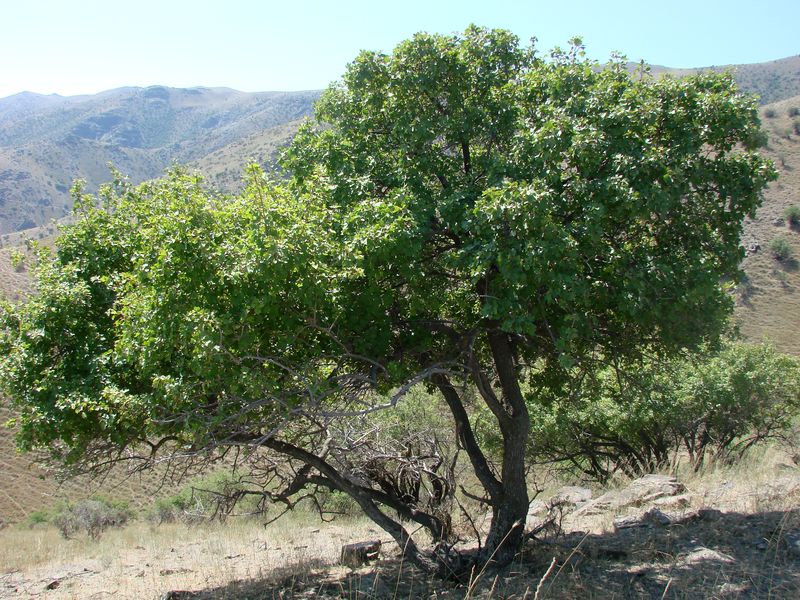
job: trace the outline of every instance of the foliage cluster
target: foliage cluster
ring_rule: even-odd
[[[784,215],[787,220],[792,227],[800,227],[800,206],[796,205],[791,205],[784,210]]]
[[[770,241],[769,249],[773,257],[780,262],[785,262],[791,260],[794,253],[792,245],[784,235],[778,235]]]
[[[101,499],[88,499],[64,506],[50,518],[51,523],[56,526],[65,538],[69,538],[80,532],[84,532],[93,539],[98,539],[108,529],[112,527],[122,527],[126,525],[133,514],[127,505],[123,503],[116,503]]]
[[[616,365],[588,374],[577,372],[560,395],[538,398],[531,408],[536,444],[529,449],[534,462],[558,463],[602,482],[619,471],[632,477],[652,471],[684,457],[697,469],[709,458],[733,460],[755,445],[767,440],[785,438],[791,434],[793,424],[800,415],[800,360],[777,352],[771,346],[727,342],[719,352],[667,361],[648,360],[635,365]]]

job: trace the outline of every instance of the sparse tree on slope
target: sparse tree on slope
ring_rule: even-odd
[[[20,441],[24,448],[50,447],[59,458],[73,465],[96,465],[149,450],[144,459],[166,452],[197,456],[237,447],[262,468],[269,485],[253,491],[272,501],[291,502],[306,490],[325,487],[349,494],[418,564],[456,578],[478,564],[509,562],[521,544],[529,501],[525,460],[530,424],[526,401],[542,390],[557,390],[576,363],[588,369],[646,353],[670,354],[717,337],[732,306],[722,282],[735,280],[742,254],[739,242],[743,218],[754,211],[774,170],[752,150],[758,129],[756,104],[737,93],[730,75],[705,75],[680,80],[629,74],[620,60],[600,68],[583,57],[579,40],[544,59],[508,32],[471,27],[461,36],[416,35],[389,54],[361,53],[317,105],[317,120],[303,129],[283,159],[291,178],[285,185],[272,185],[254,168],[246,190],[234,198],[205,192],[199,180],[180,172],[134,189],[119,181],[95,198],[81,197],[76,224],[65,228],[54,255],[39,266],[39,294],[24,306],[4,309],[2,379],[20,410]],[[419,381],[435,389],[480,487],[491,514],[491,531],[478,553],[458,555],[441,501],[452,496],[452,452],[433,431],[388,455],[378,451],[382,436],[358,429],[382,406],[396,404]],[[503,447],[489,454],[474,430],[472,394],[491,415]],[[404,520],[425,527],[440,544],[425,554],[410,538]],[[273,457],[288,459],[280,469]]]

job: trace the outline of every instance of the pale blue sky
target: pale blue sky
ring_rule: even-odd
[[[387,2],[360,0],[321,1],[307,0],[262,1],[248,0],[140,0],[124,2],[113,0],[21,0],[2,2],[0,45],[0,98],[23,90],[66,95],[95,92],[122,86],[225,86],[247,91],[319,89],[338,77],[361,48],[389,52],[398,42],[418,31],[449,33],[461,31],[470,23],[510,29],[524,40],[536,35],[543,51],[576,35],[583,36],[589,55],[603,61],[615,50],[631,58],[674,67],[684,67],[761,62],[800,54],[800,0],[723,0],[602,1],[414,0]]]

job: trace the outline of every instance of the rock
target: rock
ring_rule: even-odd
[[[590,501],[593,495],[591,490],[585,487],[573,486],[563,486],[552,496],[548,502],[549,505],[553,505],[556,503],[563,503],[578,504]]]
[[[785,224],[784,219],[780,218],[775,218],[772,222],[773,225],[776,226],[782,226]]]
[[[370,560],[377,559],[381,545],[381,540],[374,540],[345,545],[342,547],[340,560],[341,564],[354,568],[365,564]]]
[[[668,526],[673,524],[679,522],[678,518],[663,512],[659,509],[654,507],[640,515],[631,515],[618,518],[614,520],[613,524],[617,530],[621,529],[639,527],[645,527],[654,525],[663,526]]]
[[[187,600],[198,597],[200,595],[195,592],[183,590],[176,590],[165,592],[160,598],[160,600]]]
[[[680,564],[685,565],[691,565],[711,561],[722,563],[731,564],[736,562],[734,558],[728,555],[704,547],[700,547],[693,550],[679,561]]]
[[[689,507],[691,503],[690,496],[687,494],[682,494],[675,496],[668,496],[657,499],[653,501],[654,505],[660,508],[678,508],[680,509]]]
[[[169,568],[159,570],[159,576],[166,576],[178,574],[190,573],[194,571],[191,569],[185,568],[177,568],[173,569]]]
[[[613,524],[616,530],[640,527],[644,527],[648,525],[646,522],[642,521],[640,517],[633,515],[628,515],[630,516],[625,516],[614,519]]]
[[[47,590],[53,590],[57,589],[60,585],[61,584],[60,580],[56,579],[46,585],[45,588]]]
[[[577,516],[585,516],[599,514],[629,506],[640,506],[663,497],[674,496],[685,491],[684,486],[678,482],[674,476],[651,474],[633,481],[625,488],[621,490],[607,492],[596,499],[588,502],[574,513]]]

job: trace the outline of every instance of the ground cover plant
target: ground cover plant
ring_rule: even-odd
[[[209,192],[200,178],[177,168],[162,180],[131,187],[121,176],[93,197],[76,188],[76,222],[64,228],[52,255],[43,252],[35,268],[39,293],[26,305],[2,309],[0,378],[19,411],[19,442],[24,449],[44,448],[73,470],[98,470],[123,460],[145,469],[164,454],[190,461],[246,461],[253,475],[231,498],[295,506],[302,498],[314,503],[320,488],[346,494],[399,544],[406,558],[427,571],[461,580],[489,564],[508,564],[521,546],[530,497],[526,478],[532,402],[562,389],[576,365],[588,372],[681,352],[717,340],[733,305],[725,282],[735,282],[743,253],[739,243],[743,218],[755,211],[775,170],[755,152],[759,126],[755,102],[738,94],[730,75],[703,74],[679,80],[629,73],[622,58],[602,67],[584,58],[580,40],[543,58],[508,32],[471,27],[460,36],[416,35],[389,54],[361,53],[316,105],[317,122],[303,128],[282,160],[289,179],[276,184],[255,167],[248,171],[246,190],[233,196]],[[479,550],[462,550],[448,518],[455,496],[454,468],[467,462],[476,485],[465,493],[488,507],[492,520]],[[396,407],[419,383],[428,386],[433,410],[456,433],[446,437],[435,420],[423,428],[397,427],[394,437],[381,432],[374,415]],[[494,449],[476,435],[473,418],[480,404],[497,436]],[[411,536],[409,523],[430,533],[433,549],[421,548]]]

